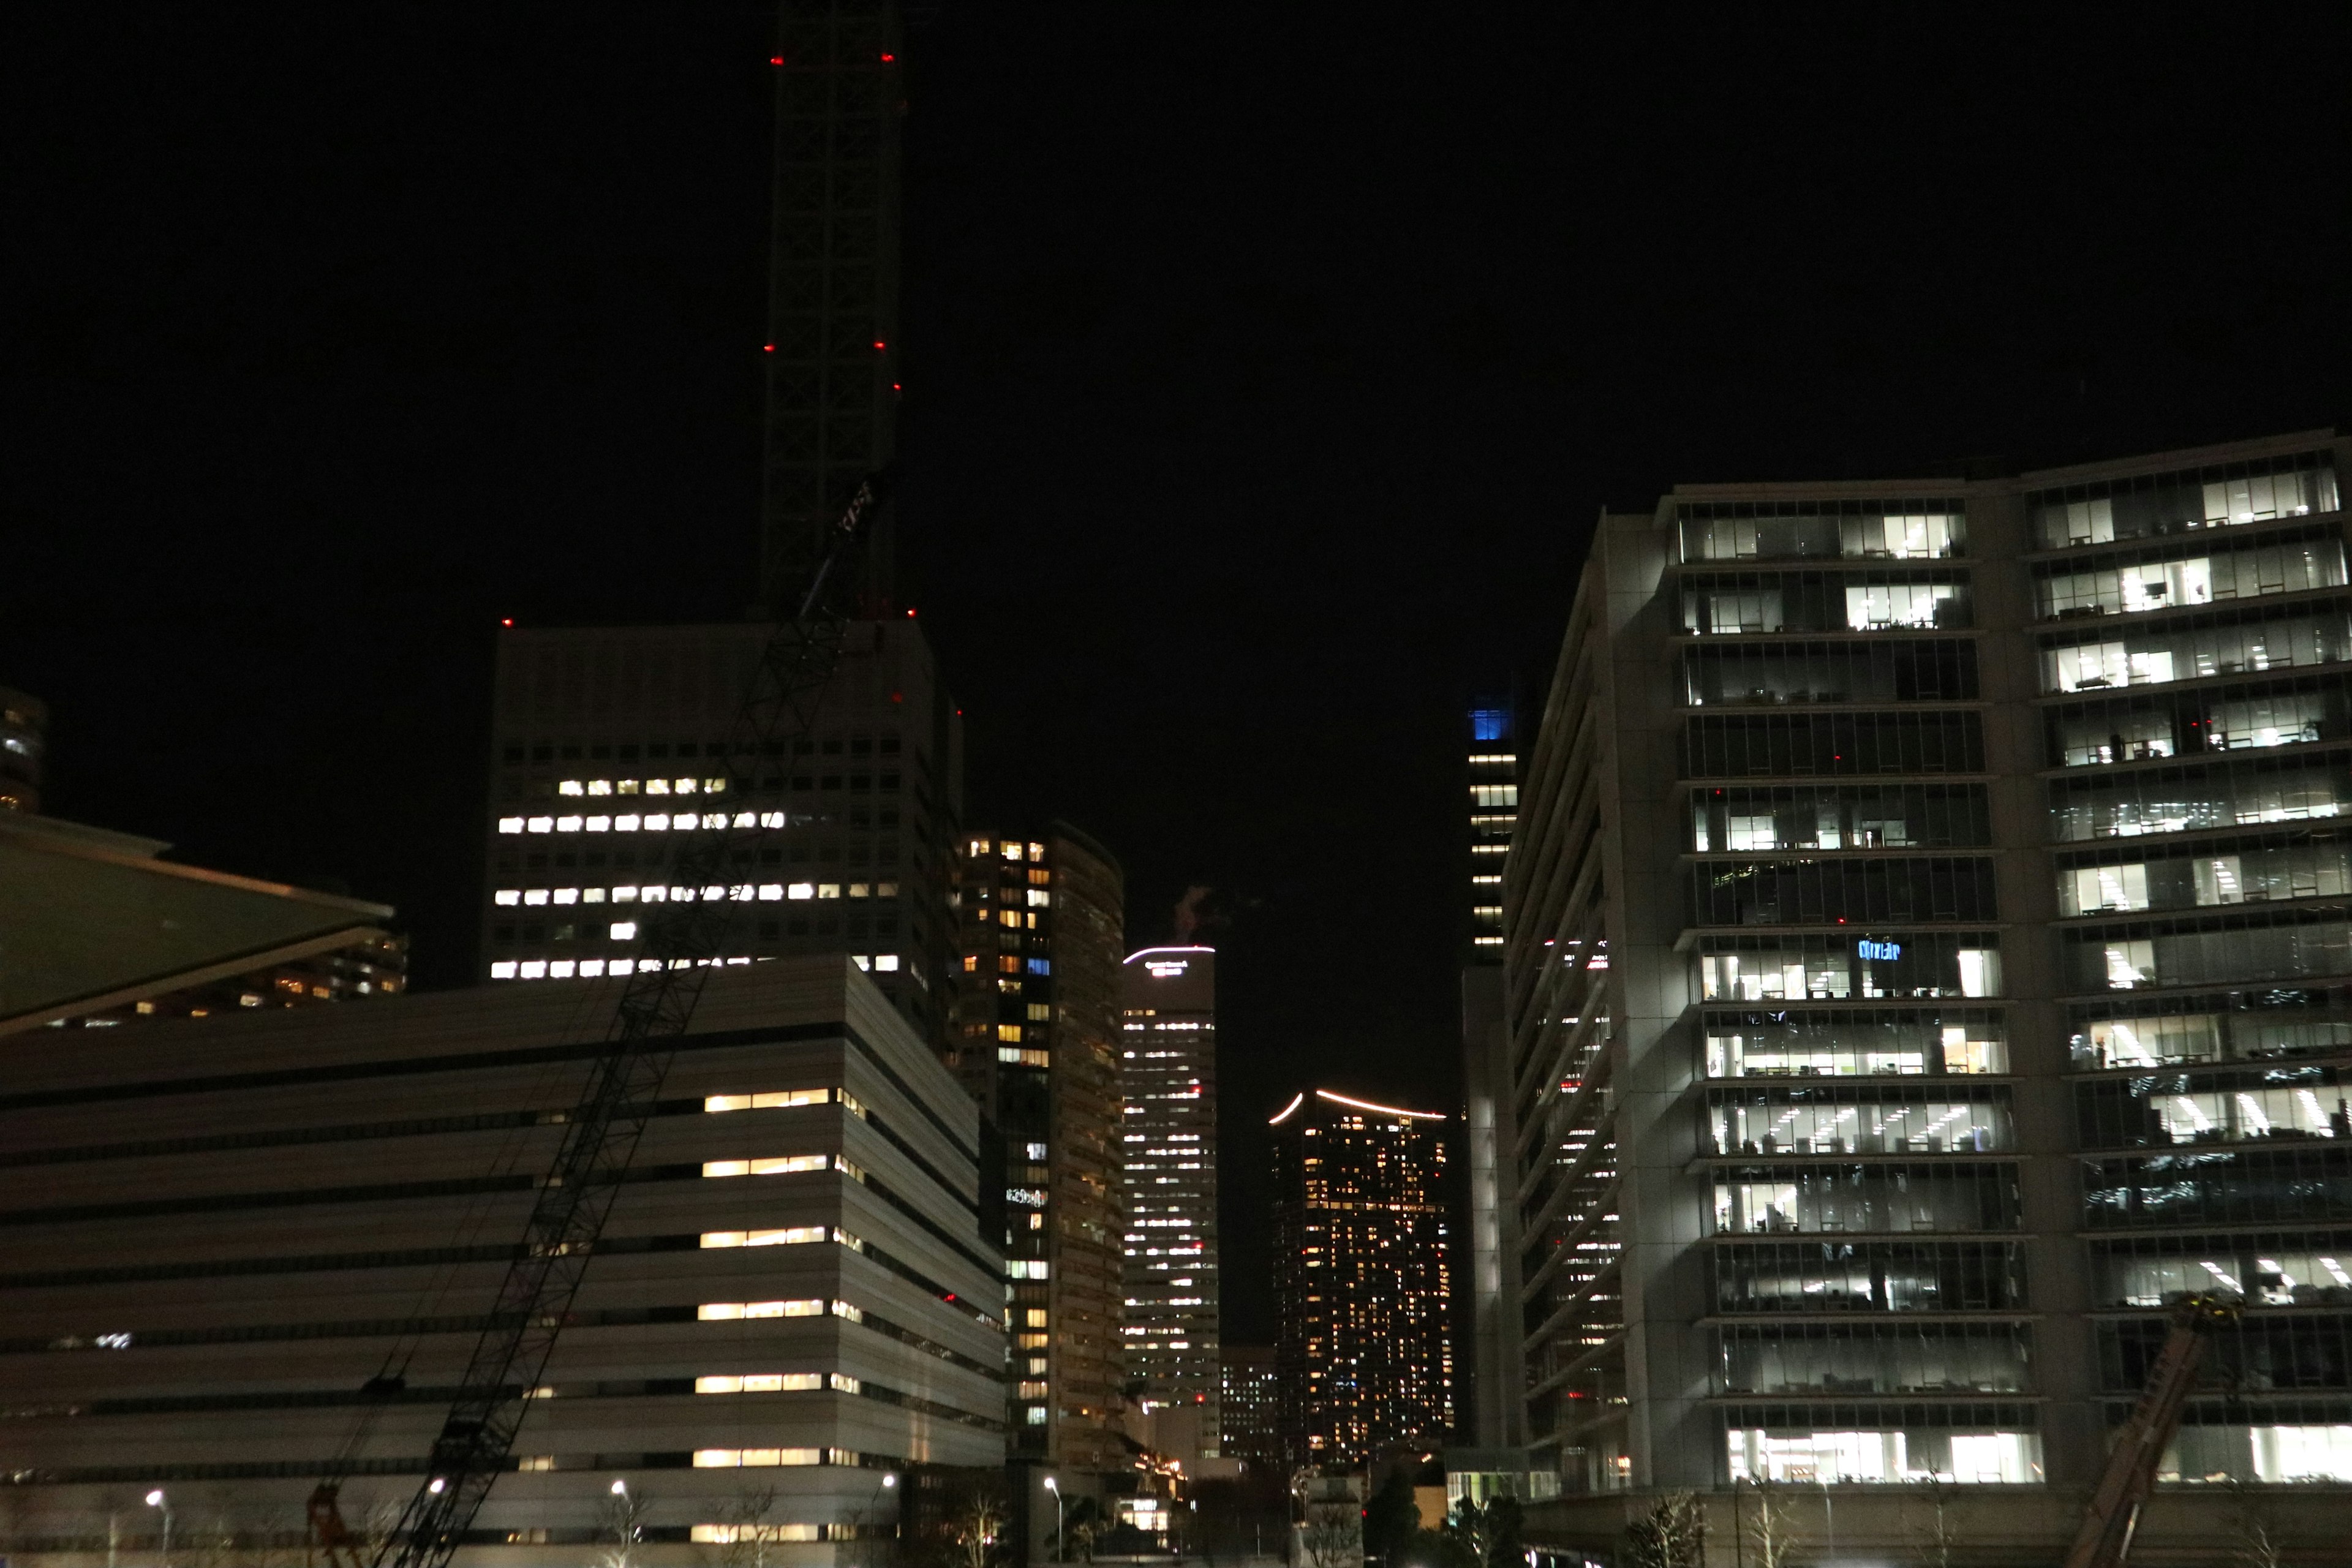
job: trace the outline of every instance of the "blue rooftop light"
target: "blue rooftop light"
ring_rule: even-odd
[[[1504,708],[1480,708],[1472,710],[1471,718],[1474,740],[1479,742],[1505,741],[1510,738],[1510,710]]]

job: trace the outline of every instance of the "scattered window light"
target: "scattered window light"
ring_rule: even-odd
[[[513,961],[499,961],[492,963],[489,968],[490,979],[514,979],[517,974],[517,963]]]
[[[803,882],[789,885],[787,898],[793,900],[813,900],[815,896],[814,884]]]
[[[617,941],[634,941],[637,934],[637,923],[634,921],[617,921],[611,924],[609,930],[609,940]]]
[[[500,907],[512,907],[520,903],[521,893],[517,889],[499,889],[494,895],[494,902]]]

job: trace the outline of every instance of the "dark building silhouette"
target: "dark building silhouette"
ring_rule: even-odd
[[[1272,1120],[1275,1206],[1275,1279],[1279,1323],[1276,1352],[1284,1451],[1292,1465],[1360,1464],[1392,1445],[1442,1443],[1454,1424],[1448,1241],[1444,1181],[1447,1154],[1443,1115],[1395,1108],[1318,1089],[1303,1092]]]

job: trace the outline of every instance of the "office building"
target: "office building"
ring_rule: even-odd
[[[1127,1368],[1163,1451],[1184,1459],[1219,1453],[1221,1380],[1215,951],[1204,945],[1146,948],[1127,956],[1122,973],[1120,1073],[1123,1096],[1122,1172],[1126,1195],[1125,1272]]]
[[[220,873],[163,859],[167,843],[25,813],[0,813],[0,1037],[42,1027],[99,1028],[125,1024],[394,995],[405,984],[406,940],[385,928],[394,911],[381,905]]]
[[[1929,1479],[2027,1489],[1985,1520],[2019,1553],[2056,1555],[2184,1292],[2223,1293],[2245,1304],[2164,1464],[2178,1480],[2352,1481],[2352,1156],[2340,1089],[2352,1068],[2352,843],[2335,824],[2352,800],[2352,608],[2336,486],[2344,443],[2326,432],[1999,479],[1678,487],[1648,513],[1601,518],[1529,760],[1506,888],[1505,1041],[1469,1064],[1497,1114],[1504,1265],[1494,1323],[1517,1326],[1528,1440],[1571,1493],[1687,1486],[1721,1499],[1736,1479],[1835,1483],[1840,1542],[1899,1545],[1895,1484]],[[2146,1526],[2181,1544],[2222,1526],[2193,1491],[2158,1499]],[[1563,1501],[1549,1526],[1563,1544],[1608,1544],[1604,1511]]]
[[[486,823],[482,975],[495,982],[625,973],[642,905],[677,896],[668,873],[690,837],[749,816],[777,830],[772,840],[726,868],[731,885],[750,889],[730,961],[846,951],[927,1040],[944,1045],[957,947],[949,895],[958,844],[961,786],[961,721],[914,621],[856,623],[809,735],[753,756],[733,752],[728,737],[769,628],[760,625],[503,631],[499,638],[492,736],[491,799]]]
[[[1503,1049],[1502,957],[1504,949],[1502,889],[1517,809],[1518,761],[1516,701],[1500,694],[1474,700],[1466,716],[1467,866],[1468,916],[1461,990],[1465,1061],[1490,1059]],[[1516,1335],[1502,1325],[1504,1262],[1499,1221],[1501,1165],[1491,1084],[1496,1080],[1491,1069],[1470,1071],[1466,1080],[1465,1137],[1470,1197],[1470,1289],[1456,1304],[1457,1334],[1471,1349],[1459,1405],[1465,1433],[1485,1450],[1497,1450],[1520,1441]]]
[[[305,1498],[321,1479],[341,1475],[343,1516],[366,1530],[411,1493],[481,1327],[622,987],[577,980],[83,1034],[73,1051],[15,1051],[0,1139],[15,1169],[0,1302],[12,1408],[0,1422],[0,1470],[9,1478],[5,1550],[16,1563],[157,1557],[163,1521],[137,1500],[156,1488],[174,1512],[180,1552],[299,1550]],[[520,1436],[517,1472],[499,1479],[468,1538],[515,1563],[573,1565],[608,1534],[616,1480],[650,1498],[635,1562],[698,1565],[712,1546],[756,1537],[773,1563],[855,1561],[894,1526],[890,1478],[909,1463],[988,1466],[1003,1454],[1001,1255],[978,1228],[977,1111],[866,975],[838,956],[779,962],[712,978],[686,1036]],[[375,1377],[405,1379],[390,1402],[361,1394]]]
[[[1448,1238],[1444,1191],[1446,1160],[1445,1118],[1317,1089],[1299,1093],[1273,1118],[1274,1266],[1278,1327],[1276,1354],[1284,1453],[1292,1466],[1361,1466],[1403,1447],[1435,1447],[1454,1427]]]
[[[0,810],[26,813],[39,813],[47,719],[46,705],[35,697],[0,685]]]
[[[1238,1460],[1253,1473],[1281,1475],[1285,1472],[1280,1426],[1280,1401],[1274,1347],[1223,1344],[1220,1349],[1220,1452],[1223,1458]]]
[[[975,831],[963,840],[958,894],[961,916],[954,1035],[948,1063],[992,1125],[1002,1148],[1002,1173],[1006,1271],[1003,1290],[1013,1339],[1010,1454],[1088,1471],[1125,1466],[1118,1431],[1120,1348],[1118,1038],[1118,965],[1123,945],[1123,874],[1109,852],[1076,828],[1055,822],[1035,837]]]

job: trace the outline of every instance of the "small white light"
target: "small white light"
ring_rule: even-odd
[[[895,1487],[898,1479],[896,1474],[886,1474],[882,1483],[884,1487],[888,1488]]]
[[[155,1507],[162,1507],[165,1500],[165,1494],[161,1489],[149,1491],[145,1496],[144,1500],[147,1506]]]
[[[616,1479],[612,1484],[610,1489],[614,1495],[625,1495],[627,1490],[625,1480]]]
[[[445,1490],[446,1483],[443,1478],[435,1478],[428,1485],[428,1492],[437,1496]]]

